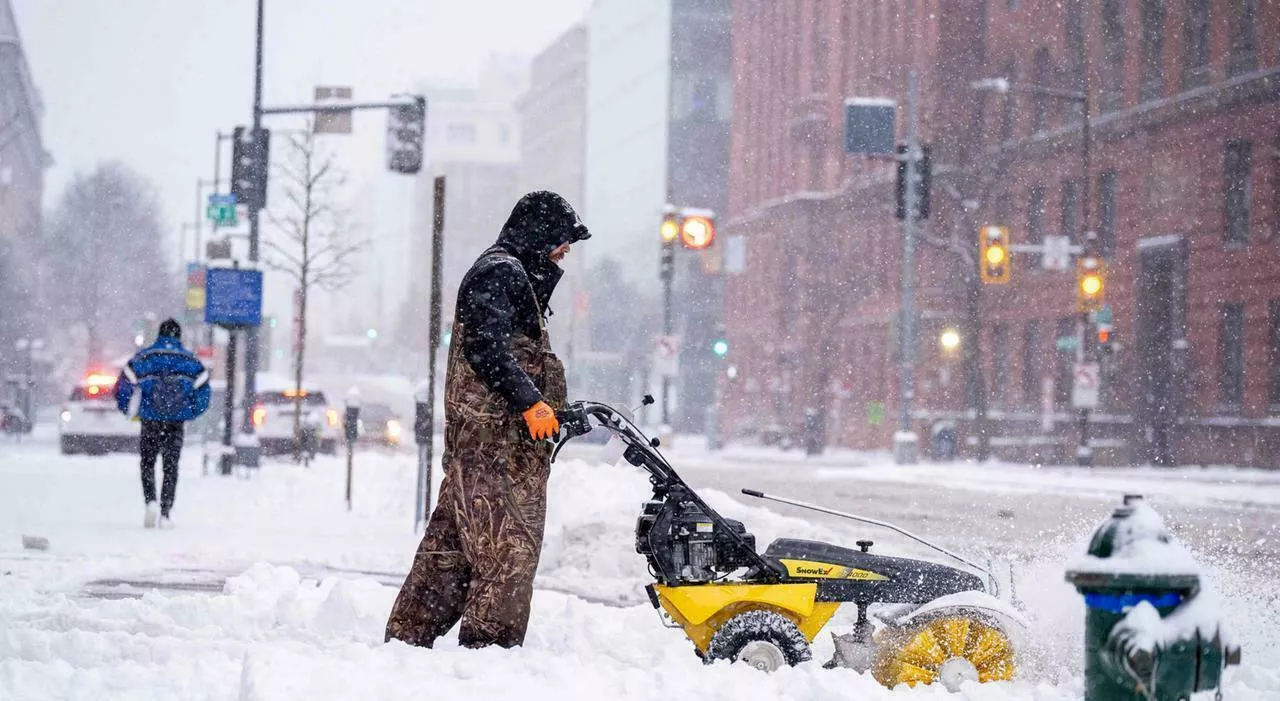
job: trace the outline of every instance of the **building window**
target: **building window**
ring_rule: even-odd
[[[1064,30],[1067,56],[1067,84],[1071,90],[1083,92],[1085,84],[1084,77],[1085,50],[1084,27],[1084,0],[1066,0],[1066,13]],[[1082,115],[1082,104],[1073,100],[1062,100],[1058,102],[1062,109],[1063,121],[1080,119]]]
[[[1036,51],[1034,58],[1033,74],[1032,81],[1035,86],[1047,86],[1049,78],[1050,65],[1050,54],[1048,48],[1042,47]],[[1042,131],[1047,127],[1048,105],[1047,98],[1043,95],[1036,95],[1034,99],[1033,120],[1032,129],[1033,133]]]
[[[1035,319],[1026,321],[1024,328],[1021,367],[1021,387],[1024,404],[1035,405],[1039,398],[1040,385],[1038,372],[1040,340],[1040,321]]]
[[[1268,351],[1269,385],[1269,402],[1273,411],[1280,409],[1280,299],[1272,299],[1269,304]]]
[[[1070,241],[1075,242],[1078,223],[1079,195],[1078,181],[1074,180],[1065,180],[1062,184],[1060,205],[1061,235],[1067,237]]]
[[[453,143],[474,143],[476,139],[476,125],[467,123],[452,123],[447,126],[446,137],[448,142]]]
[[[1256,43],[1257,39],[1258,0],[1232,0],[1230,48],[1228,60],[1228,75],[1235,76],[1254,71],[1257,67]]]
[[[1209,0],[1185,0],[1185,10],[1182,80],[1182,89],[1187,90],[1208,84],[1209,70],[1210,6]]]
[[[1229,244],[1246,244],[1249,239],[1251,204],[1251,179],[1252,143],[1245,140],[1231,140],[1227,142],[1224,163],[1225,240]]]
[[[1014,91],[1007,91],[1003,96],[1000,132],[1000,142],[1006,142],[1012,139],[1014,131],[1016,101]],[[1017,68],[1015,60],[1011,59],[1006,63],[1004,75],[1011,83],[1017,84]]]
[[[1005,369],[1009,366],[1010,355],[1008,326],[1007,322],[996,322],[992,329],[992,349],[990,385],[990,395],[994,401],[1001,402],[1007,395],[1007,386],[1010,379]]]
[[[1100,108],[1104,111],[1114,111],[1123,105],[1125,46],[1124,0],[1103,0],[1101,11],[1101,30],[1103,42],[1104,72],[1102,78],[1103,91],[1100,97]]]
[[[1098,239],[1097,244],[1101,255],[1106,259],[1114,255],[1116,236],[1117,202],[1117,173],[1113,170],[1101,173],[1098,179]]]
[[[1164,0],[1141,0],[1141,71],[1140,100],[1145,101],[1161,98],[1164,92],[1164,66],[1163,61],[1166,11]]]
[[[1240,303],[1228,303],[1221,306],[1219,345],[1219,352],[1221,367],[1221,378],[1222,400],[1225,407],[1238,409],[1242,405],[1243,395],[1244,363],[1243,344],[1244,322],[1244,305]]]
[[[1036,245],[1044,244],[1044,221],[1046,201],[1046,189],[1044,185],[1038,184],[1031,187],[1028,198],[1027,219],[1027,229],[1028,243]],[[1029,264],[1033,269],[1039,267],[1041,258],[1039,254],[1032,254],[1029,258]]]
[[[1273,241],[1280,241],[1280,138],[1276,138],[1272,143],[1271,154],[1271,199],[1270,214],[1271,226],[1270,236]]]

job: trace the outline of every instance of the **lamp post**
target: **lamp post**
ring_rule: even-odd
[[[1090,68],[1086,51],[1083,63],[1083,90],[1077,91],[1034,85],[1013,83],[1005,77],[988,78],[974,81],[969,86],[978,91],[991,91],[1003,94],[1020,93],[1068,101],[1081,105],[1082,115],[1081,140],[1081,228],[1084,233],[1081,242],[1081,255],[1087,257],[1096,255],[1095,234],[1089,229],[1091,196],[1090,174],[1091,170],[1091,106],[1089,82]],[[1090,418],[1091,410],[1081,407],[1079,415],[1079,439],[1076,456],[1078,466],[1093,466],[1092,448],[1089,444]],[[1088,312],[1081,312],[1077,324],[1078,342],[1076,348],[1077,363],[1083,363],[1087,357],[1086,346],[1091,335],[1087,332],[1090,321]]]

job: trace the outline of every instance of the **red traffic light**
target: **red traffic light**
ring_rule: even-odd
[[[712,218],[699,215],[693,215],[684,217],[680,226],[680,237],[684,246],[690,249],[699,250],[709,247],[715,239],[715,226]]]

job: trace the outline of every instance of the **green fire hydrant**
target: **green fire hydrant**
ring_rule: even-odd
[[[1084,597],[1086,606],[1085,651],[1085,701],[1186,701],[1195,692],[1219,688],[1224,667],[1240,664],[1241,650],[1226,639],[1219,617],[1216,595],[1202,583],[1199,566],[1189,552],[1172,538],[1159,515],[1137,495],[1125,495],[1124,502],[1094,533],[1086,556],[1069,568],[1065,577]]]

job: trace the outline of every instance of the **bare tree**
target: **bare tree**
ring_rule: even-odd
[[[90,174],[77,173],[60,196],[52,212],[41,245],[40,273],[44,278],[39,314],[48,327],[82,328],[87,339],[87,360],[98,363],[109,352],[121,352],[126,346],[115,339],[132,338],[131,325],[150,312],[158,316],[179,312],[182,303],[175,284],[176,275],[155,274],[173,269],[165,257],[159,204],[150,183],[122,163],[109,162],[98,165]]]
[[[301,437],[304,370],[308,321],[308,303],[312,291],[334,292],[350,284],[355,272],[354,259],[367,246],[368,240],[353,233],[336,201],[346,180],[333,155],[322,150],[312,129],[289,132],[288,158],[275,168],[282,186],[283,206],[268,212],[268,217],[279,235],[263,242],[268,252],[264,260],[267,266],[288,275],[295,284],[298,297],[298,336],[294,354],[294,436]]]

